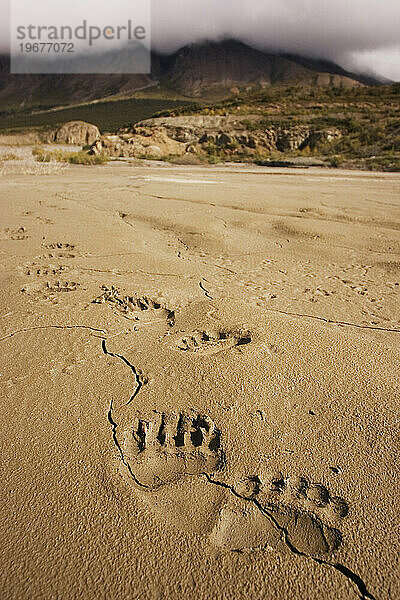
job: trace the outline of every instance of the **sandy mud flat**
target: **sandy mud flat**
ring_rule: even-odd
[[[46,176],[10,172],[0,179],[1,495],[1,598],[10,599],[229,600],[400,599],[398,563],[398,420],[400,348],[400,175],[336,171],[234,167],[140,166],[112,163],[97,167],[71,167]]]

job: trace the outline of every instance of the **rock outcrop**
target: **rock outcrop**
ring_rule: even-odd
[[[134,127],[121,129],[113,136],[103,136],[95,141],[90,152],[96,154],[103,153],[112,157],[159,158],[167,156],[182,156],[186,154],[208,155],[217,154],[226,156],[227,158],[242,155],[262,155],[278,151],[283,153],[306,148],[314,149],[318,144],[325,144],[341,137],[341,132],[335,128],[317,130],[305,125],[289,127],[273,126],[264,127],[259,115],[248,115],[244,117],[199,115],[189,116],[155,118],[137,123]]]
[[[72,121],[66,123],[61,127],[52,133],[49,141],[64,144],[81,145],[81,146],[94,144],[96,140],[100,139],[101,135],[97,126],[83,121]]]

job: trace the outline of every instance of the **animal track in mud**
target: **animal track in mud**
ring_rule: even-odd
[[[111,289],[106,286],[102,286],[103,293],[97,298],[92,301],[92,303],[99,304],[107,304],[114,310],[120,313],[127,319],[138,320],[145,315],[144,313],[151,315],[152,319],[157,318],[166,319],[167,323],[171,326],[175,323],[175,315],[174,311],[169,309],[163,305],[162,301],[152,299],[146,296],[122,296],[119,289],[111,285]]]
[[[74,259],[76,258],[76,254],[67,252],[53,252],[45,254],[34,257],[39,260],[43,260],[62,259]]]
[[[8,228],[3,231],[4,234],[6,239],[15,240],[25,240],[29,238],[30,237],[27,233],[27,231],[25,227],[21,227],[13,230]]]
[[[48,281],[43,285],[28,285],[21,289],[21,292],[24,292],[32,294],[40,294],[45,297],[48,295],[57,294],[63,292],[72,292],[77,290],[80,284],[76,282],[62,281],[56,281],[52,282]]]
[[[224,331],[195,331],[187,335],[177,337],[172,347],[176,350],[204,355],[214,354],[230,348],[238,347],[250,344],[252,340],[251,336],[248,332],[244,332],[223,330]]]
[[[135,420],[133,427],[124,431],[124,438],[122,451],[125,461],[138,484],[151,490],[155,490],[165,484],[174,482],[185,476],[199,475],[205,473],[211,474],[221,470],[224,465],[224,454],[221,443],[221,434],[210,417],[193,412],[189,413],[174,413],[168,414],[155,412],[154,419],[150,420],[139,417]]]
[[[74,251],[76,247],[72,244],[60,242],[55,242],[47,244],[43,244],[43,247],[52,251],[48,253],[37,257],[37,259],[44,260],[64,258],[72,259],[76,258],[76,253],[72,251]]]
[[[310,482],[304,478],[286,478],[279,474],[265,485],[257,476],[244,479],[233,488],[234,494],[240,498],[254,501],[246,509],[226,506],[221,512],[219,520],[212,534],[212,541],[218,545],[230,549],[240,549],[271,546],[275,548],[282,547],[282,540],[292,550],[298,553],[318,557],[332,554],[342,543],[342,533],[336,528],[349,511],[348,505],[342,498],[332,497],[325,486]]]
[[[320,287],[312,288],[307,287],[309,288],[305,288],[304,293],[307,294],[308,300],[311,302],[316,302],[320,299],[324,297],[329,297],[337,293],[335,290],[328,290],[324,288]]]
[[[47,281],[45,290],[56,293],[63,292],[69,292],[76,291],[80,285],[79,283],[75,282],[67,282],[69,281],[62,282],[58,281],[56,282],[48,282]]]
[[[223,469],[225,462],[225,455],[222,449],[221,434],[209,417],[193,412],[168,415],[154,411],[157,417],[149,420],[140,416],[130,421],[130,426],[122,428],[122,440],[119,436],[119,427],[113,416],[113,400],[107,417],[113,429],[113,439],[118,449],[122,462],[136,485],[151,491],[190,475],[203,475],[211,485],[230,491],[230,503],[219,511],[219,520],[211,532],[210,541],[223,548],[239,551],[250,549],[271,547],[308,558],[318,564],[334,569],[354,585],[358,592],[360,600],[376,600],[360,576],[345,565],[323,558],[336,550],[342,542],[342,535],[337,526],[349,511],[348,504],[341,498],[332,496],[326,487],[317,483],[311,483],[304,478],[285,478],[280,472],[265,485],[258,476],[247,477],[234,486],[214,479],[212,474]],[[135,375],[136,389],[128,404],[136,397],[144,382],[141,372],[123,356],[108,352],[104,338],[102,344],[103,353],[123,361]]]
[[[31,211],[24,211],[22,214],[22,216],[29,216],[34,218],[38,221],[44,224],[50,225],[55,223],[50,219],[39,215],[38,215]]]
[[[54,243],[45,244],[44,247],[50,250],[66,250],[71,251],[75,249],[75,245],[67,243],[59,242],[52,242]]]
[[[291,238],[295,240],[308,239],[312,240],[313,239],[317,240],[323,236],[318,235],[311,231],[309,231],[292,226],[288,223],[280,221],[278,221],[273,224],[273,230],[277,233],[282,236]]]
[[[40,266],[33,264],[28,266],[24,269],[24,273],[29,276],[39,276],[37,277],[45,276],[60,275],[64,272],[68,271],[69,267],[64,265],[56,266],[51,265],[47,266]]]

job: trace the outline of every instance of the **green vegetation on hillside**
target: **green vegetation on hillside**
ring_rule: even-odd
[[[200,114],[226,115],[231,114],[243,115],[258,112],[262,114],[265,110],[272,114],[281,114],[282,116],[309,115],[306,111],[311,108],[313,113],[319,113],[324,110],[335,115],[338,108],[347,104],[349,109],[358,110],[362,108],[363,103],[369,103],[369,108],[379,107],[394,103],[392,107],[397,108],[400,97],[400,82],[386,86],[369,86],[348,88],[340,87],[271,86],[261,91],[239,94],[215,103],[203,103],[191,102],[179,107],[159,112],[156,116],[174,116]]]
[[[170,109],[174,109],[186,103],[182,101],[155,98],[142,99],[130,98],[132,99],[115,100],[96,102],[63,109],[41,112],[28,112],[0,113],[0,130],[24,131],[35,128],[51,129],[72,120],[83,120],[97,125],[102,132],[112,132],[123,126],[151,117],[155,112]]]

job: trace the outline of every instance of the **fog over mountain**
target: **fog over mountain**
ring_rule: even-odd
[[[395,0],[306,0],[203,0],[151,0],[152,10],[152,33],[153,47],[157,52],[170,53],[192,42],[233,38],[265,51],[280,51],[333,60],[349,69],[377,73],[400,81],[400,3]],[[0,0],[0,51],[8,49],[9,37],[9,0]],[[99,0],[98,9],[110,5],[104,0]],[[113,7],[118,11],[118,2]]]
[[[239,39],[260,49],[274,51],[278,50],[333,60],[349,68],[375,71],[394,79],[400,79],[400,3],[396,0],[312,0],[250,0],[246,3],[240,0],[153,0],[153,42],[157,50],[171,51],[191,42],[204,38],[215,40],[228,37]]]

